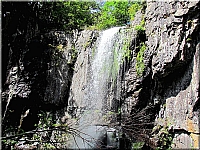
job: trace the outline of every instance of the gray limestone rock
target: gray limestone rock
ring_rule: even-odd
[[[199,137],[199,125],[199,110],[194,110],[194,106],[199,100],[199,80],[200,82],[199,73],[200,72],[199,65],[199,37],[200,33],[199,24],[199,15],[200,5],[199,1],[181,2],[175,2],[171,3],[162,1],[164,2],[148,2],[146,12],[146,29],[148,50],[146,52],[147,56],[152,55],[147,58],[147,65],[151,62],[152,79],[156,81],[157,88],[155,88],[153,93],[158,93],[154,95],[159,95],[161,104],[165,108],[160,110],[156,123],[160,124],[162,119],[167,120],[167,123],[171,126],[168,128],[173,128],[173,133],[179,135],[174,137],[175,148],[200,148]],[[171,12],[170,9],[175,9],[176,11]],[[152,9],[158,10],[153,13]],[[163,14],[167,14],[167,17],[164,17]],[[152,60],[148,59],[152,57]]]

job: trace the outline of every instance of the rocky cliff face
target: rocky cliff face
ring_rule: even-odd
[[[182,2],[176,1],[164,2],[148,1],[145,9],[137,13],[132,26],[141,25],[141,21],[145,21],[145,31],[131,30],[126,30],[131,39],[129,56],[124,57],[123,63],[121,65],[114,84],[108,84],[107,101],[110,110],[114,112],[118,122],[113,124],[123,126],[123,118],[132,119],[132,125],[140,123],[136,119],[129,117],[141,110],[146,110],[139,115],[148,115],[142,119],[143,123],[155,123],[149,128],[153,128],[152,133],[147,135],[148,143],[153,148],[157,147],[164,148],[170,147],[175,148],[199,148],[200,120],[199,86],[200,74],[200,27],[199,14],[200,5],[199,1]],[[88,72],[90,72],[92,59],[96,42],[99,35],[99,31],[91,31],[87,30],[69,35],[64,32],[53,31],[48,33],[39,33],[37,26],[29,24],[29,27],[24,30],[20,29],[16,30],[11,33],[6,28],[3,32],[3,37],[8,40],[3,40],[4,69],[3,67],[2,112],[3,119],[2,126],[4,131],[3,136],[19,131],[21,129],[28,131],[34,129],[34,124],[39,122],[39,117],[38,115],[41,111],[50,112],[54,115],[54,123],[59,122],[64,122],[78,116],[83,106],[83,98],[85,93],[89,88],[87,84],[88,78]],[[141,45],[145,45],[145,52],[141,52]],[[143,65],[138,65],[138,58]],[[6,17],[8,22],[10,17]],[[35,29],[33,34],[31,29]],[[112,109],[112,106],[117,108]]]
[[[99,32],[95,31],[85,30],[80,33],[76,42],[75,47],[78,53],[77,60],[75,63],[73,70],[74,72],[72,79],[71,78],[72,84],[70,88],[70,94],[68,100],[68,113],[73,117],[78,116],[82,110],[83,107],[85,107],[84,97],[85,97],[86,92],[88,89],[89,88],[88,81],[89,76],[88,75],[91,69],[92,52],[93,54],[94,52],[95,42],[96,42]]]
[[[199,41],[200,37],[199,34],[200,30],[199,25],[199,16],[200,4],[197,0],[193,2],[168,2],[170,3],[162,2],[151,2],[147,3],[146,16],[146,32],[148,40],[147,45],[148,49],[146,53],[147,58],[153,58],[151,59],[146,59],[151,63],[150,67],[152,72],[151,77],[154,81],[155,84],[154,95],[152,95],[153,100],[161,103],[161,107],[157,119],[158,125],[164,120],[169,125],[168,129],[173,131],[174,137],[174,143],[173,148],[190,148],[190,146],[194,148],[200,148],[199,138],[199,126],[200,128],[199,119],[199,79],[200,75],[199,64],[199,51],[200,45]],[[151,12],[155,9],[154,13]]]
[[[141,104],[160,104],[160,109],[156,119],[156,127],[159,127],[159,132],[156,133],[159,137],[152,137],[159,142],[163,142],[161,130],[167,128],[168,134],[172,133],[173,143],[172,148],[199,148],[200,145],[199,140],[199,93],[199,50],[200,46],[199,41],[200,34],[199,23],[199,13],[200,5],[199,1],[189,2],[154,2],[148,1],[145,16],[145,26],[146,30],[145,32],[147,40],[145,42],[147,46],[144,56],[145,70],[142,77],[138,78],[134,68],[134,61],[129,62],[133,64],[127,72],[127,81],[126,88],[127,96],[126,100],[129,101],[129,109],[132,110],[139,105],[141,108]],[[134,108],[130,108],[131,105]]]
[[[23,52],[19,58],[17,58],[15,53],[19,52],[16,46],[14,45],[16,41],[10,44],[16,51],[12,52],[11,50],[9,57],[16,58],[9,60],[10,67],[7,72],[7,79],[5,83],[2,95],[3,105],[3,123],[7,126],[11,125],[10,121],[16,124],[16,128],[21,128],[22,122],[19,124],[13,121],[13,117],[20,120],[25,112],[28,111],[30,115],[30,120],[37,122],[32,115],[33,115],[37,118],[38,111],[43,109],[44,110],[58,109],[61,105],[66,104],[65,100],[68,96],[68,89],[70,86],[70,82],[72,74],[73,74],[72,67],[75,60],[70,54],[74,54],[74,50],[72,50],[72,40],[67,38],[66,34],[58,32],[52,32],[40,36],[30,37],[30,42],[25,42],[24,47],[28,46],[28,48],[24,48]],[[68,43],[63,48],[61,44],[67,39]],[[15,107],[16,103],[21,103],[20,109]],[[34,125],[28,120],[29,127]],[[28,117],[23,121],[25,122]],[[58,38],[57,36],[63,36]]]

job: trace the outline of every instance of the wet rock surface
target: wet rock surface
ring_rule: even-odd
[[[107,99],[108,99],[109,110],[114,110],[118,119],[114,124],[119,126],[121,117],[129,115],[150,105],[156,106],[153,119],[155,127],[167,128],[169,133],[173,135],[173,143],[172,148],[199,148],[200,120],[199,84],[200,76],[200,42],[200,23],[199,18],[200,1],[171,1],[167,2],[163,1],[148,1],[145,12],[137,12],[133,26],[139,25],[144,17],[145,23],[145,33],[139,34],[134,30],[126,30],[131,34],[130,55],[130,59],[126,58],[121,65],[114,84],[108,85]],[[62,31],[52,31],[48,33],[39,33],[35,27],[35,33],[20,31],[24,34],[17,32],[6,36],[10,37],[7,41],[3,41],[4,57],[2,101],[3,130],[11,126],[17,129],[21,128],[27,131],[34,129],[34,124],[39,122],[38,112],[41,110],[48,111],[53,111],[56,121],[62,118],[64,123],[68,119],[76,118],[81,112],[84,107],[83,97],[89,88],[87,82],[95,47],[96,41],[99,35],[99,31],[92,31],[86,30],[69,35]],[[143,60],[145,68],[141,75],[137,75],[136,62],[137,56],[139,51],[138,47],[142,41],[146,44],[146,49],[144,53]],[[159,143],[159,134],[154,134],[151,138],[155,145]],[[117,112],[120,107],[121,113]]]
[[[199,99],[199,45],[199,31],[200,33],[199,24],[199,15],[200,3],[197,1],[193,1],[189,2],[148,2],[145,17],[146,15],[146,32],[148,40],[146,43],[148,48],[146,51],[146,64],[150,63],[150,68],[152,73],[151,78],[154,82],[155,88],[153,92],[156,95],[152,95],[152,100],[161,102],[161,109],[157,118],[158,125],[161,121],[159,120],[166,119],[170,129],[172,129],[177,136],[174,136],[174,140],[175,144],[173,148],[190,148],[191,145],[194,148],[199,148],[199,109],[195,109]],[[150,11],[154,8],[155,12]]]
[[[92,54],[94,53],[95,45],[96,40],[98,36],[98,31],[93,31],[85,30],[81,32],[80,31],[78,38],[76,42],[75,48],[78,54],[77,59],[77,61],[75,62],[73,70],[74,72],[72,79],[71,78],[72,84],[70,88],[70,94],[68,100],[68,110],[72,117],[78,116],[84,108],[86,103],[84,102],[85,94],[89,87],[88,82],[89,75],[88,75],[91,69],[91,62],[93,58]]]
[[[168,133],[173,133],[173,141],[175,144],[171,146],[174,148],[199,148],[200,144],[199,131],[199,71],[199,31],[200,33],[199,24],[199,15],[200,4],[198,1],[184,2],[166,2],[162,1],[158,2],[152,2],[148,1],[144,16],[145,20],[145,33],[146,39],[139,37],[135,31],[132,36],[131,54],[132,59],[123,66],[122,65],[122,70],[124,70],[122,82],[122,86],[121,90],[124,91],[121,98],[122,106],[122,113],[123,115],[134,113],[136,110],[145,108],[148,105],[153,105],[157,107],[154,111],[155,126],[165,126],[167,123]],[[141,76],[137,76],[136,65],[136,58],[138,51],[137,47],[141,42],[145,42],[147,47],[144,53],[144,57],[145,69]],[[142,14],[136,16],[134,25],[140,24]],[[154,143],[151,147],[159,143],[159,136],[157,143],[155,138],[153,139]]]

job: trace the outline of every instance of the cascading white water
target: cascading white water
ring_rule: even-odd
[[[117,39],[117,34],[120,28],[121,27],[115,27],[104,31],[101,36],[100,39],[100,41],[97,48],[96,53],[93,60],[91,70],[91,74],[90,88],[86,97],[87,105],[88,109],[93,110],[101,110],[103,106],[103,100],[105,97],[107,91],[106,84],[108,82],[111,71],[111,67],[113,63],[113,51],[114,45]]]
[[[98,40],[99,42],[95,51],[95,54],[91,66],[89,75],[88,88],[85,96],[83,101],[85,107],[84,112],[79,121],[78,130],[86,134],[81,134],[82,138],[87,139],[89,142],[83,141],[80,137],[76,137],[73,147],[74,148],[88,149],[97,147],[100,142],[96,141],[106,134],[106,123],[103,117],[106,111],[106,104],[107,84],[110,80],[112,72],[113,62],[117,60],[119,66],[122,58],[123,53],[120,47],[122,44],[122,40],[118,33],[121,27],[115,27],[110,29],[109,29],[102,32]]]

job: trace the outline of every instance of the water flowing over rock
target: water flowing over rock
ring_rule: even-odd
[[[158,148],[162,149],[173,148],[181,149],[200,148],[200,102],[199,98],[200,72],[200,1],[147,1],[142,10],[138,11],[130,27],[115,27],[102,31],[91,30],[75,31],[69,35],[63,31],[51,31],[47,33],[42,33],[38,30],[37,22],[33,22],[36,13],[29,11],[33,15],[16,16],[27,23],[27,27],[19,23],[12,29],[8,27],[3,30],[3,42],[2,99],[2,120],[3,138],[7,139],[17,133],[27,132],[36,130],[35,124],[40,124],[39,133],[44,128],[45,132],[40,134],[42,140],[55,142],[56,147],[61,149],[72,148],[90,149],[97,148],[131,149],[133,143],[144,142],[143,148]],[[136,25],[142,26],[142,22],[146,22],[143,31],[135,30]],[[56,141],[56,135],[64,138],[63,145]],[[8,21],[16,17],[10,18],[7,13],[3,19]],[[141,52],[142,45],[146,49]],[[41,117],[41,111],[46,115]],[[51,126],[46,126],[50,121]],[[70,127],[77,132],[72,132]],[[57,130],[51,132],[52,128]],[[73,135],[69,138],[69,133]],[[38,143],[37,148],[41,148]],[[46,122],[41,121],[45,118]],[[25,5],[26,9],[30,7]]]
[[[123,27],[115,27],[110,29],[106,30],[99,34],[96,44],[92,49],[88,49],[88,48],[80,53],[77,59],[82,62],[78,62],[74,69],[78,71],[76,71],[72,80],[71,93],[69,101],[69,111],[72,117],[79,115],[80,119],[78,122],[78,129],[87,135],[82,134],[81,136],[84,138],[93,141],[87,145],[82,139],[77,138],[73,146],[76,148],[89,148],[101,146],[101,143],[97,140],[105,140],[106,136],[106,130],[108,130],[108,125],[106,121],[107,112],[111,110],[111,105],[106,105],[113,102],[112,98],[110,101],[106,98],[108,94],[108,87],[112,80],[117,74],[119,70],[123,55],[122,44],[124,34],[120,33]],[[79,90],[81,92],[76,92]],[[82,34],[84,35],[84,31]],[[104,147],[107,145],[103,145]],[[116,64],[112,63],[115,62]]]

